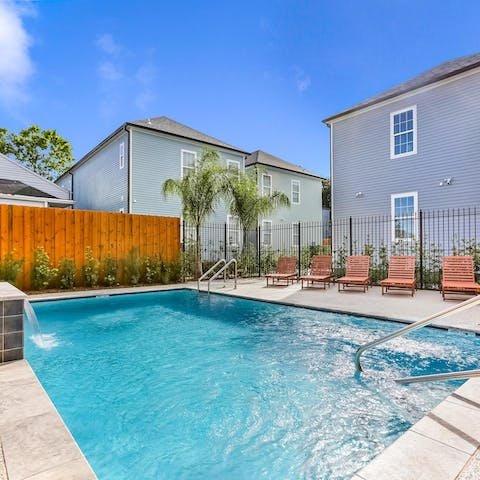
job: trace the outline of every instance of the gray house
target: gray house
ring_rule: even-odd
[[[286,241],[281,234],[281,229],[293,237],[286,242],[294,246],[298,245],[298,230],[291,225],[296,225],[300,222],[305,223],[317,222],[319,229],[309,229],[310,234],[301,238],[301,245],[314,244],[322,244],[322,177],[315,174],[299,166],[286,161],[265,152],[258,150],[248,156],[245,162],[246,170],[257,168],[259,188],[263,194],[269,195],[276,190],[284,193],[289,197],[291,206],[276,209],[268,218],[261,218],[260,223],[263,245],[273,246],[277,243]]]
[[[70,199],[70,195],[69,191],[59,186],[4,155],[0,153],[0,204],[7,204],[28,206],[49,207],[70,207],[74,202]]]
[[[391,221],[377,227],[385,233],[373,232],[386,243],[419,240],[419,211],[429,212],[433,210],[480,206],[480,54],[474,54],[443,63],[401,84],[323,120],[330,129],[331,146],[332,218],[337,223],[347,217],[382,215],[390,216]],[[449,235],[446,222],[438,231],[444,236]],[[436,242],[440,235],[427,232]],[[464,232],[467,239],[470,232]]]
[[[194,168],[203,148],[207,146],[215,148],[226,166],[243,171],[247,152],[165,117],[147,119],[124,123],[78,162],[55,182],[72,192],[76,208],[81,209],[156,215],[181,216],[181,201],[177,198],[165,198],[161,192],[163,183],[170,178],[179,178],[190,169]],[[226,222],[226,206],[218,209],[212,222]]]

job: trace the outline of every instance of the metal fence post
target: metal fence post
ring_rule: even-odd
[[[423,289],[424,283],[423,261],[423,212],[421,209],[419,212],[419,257],[420,279],[420,288]]]
[[[186,238],[185,233],[186,235],[185,221],[182,220],[181,224],[182,232],[182,252],[185,253],[185,246]]]
[[[225,221],[224,228],[224,258],[227,259],[227,224]]]
[[[298,275],[301,275],[301,224],[302,223],[298,222]]]
[[[352,233],[353,229],[352,224],[352,216],[350,216],[349,219],[349,255],[352,256],[353,254],[353,242]]]

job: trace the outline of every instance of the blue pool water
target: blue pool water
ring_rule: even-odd
[[[346,479],[461,384],[456,382],[397,386],[391,379],[404,376],[478,367],[480,338],[427,328],[367,353],[364,362],[367,373],[359,377],[354,374],[353,356],[357,346],[401,327],[394,323],[213,295],[209,297],[185,290],[39,303],[34,304],[43,333],[50,335],[50,350],[40,349],[27,338],[25,354],[98,476],[100,480],[201,479]]]

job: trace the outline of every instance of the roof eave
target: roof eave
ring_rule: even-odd
[[[325,180],[325,178],[315,174],[308,172],[302,172],[292,169],[284,167],[273,165],[259,161],[257,161],[246,166],[246,168],[252,166],[258,165],[262,165],[267,167],[280,169],[281,170],[285,170],[294,173],[308,176],[322,180]]]

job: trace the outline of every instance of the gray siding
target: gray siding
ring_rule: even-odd
[[[149,133],[132,128],[132,156],[133,160],[132,173],[132,213],[174,216],[181,216],[181,201],[176,197],[169,197],[165,199],[162,193],[163,183],[170,178],[179,179],[181,175],[181,150],[195,151],[199,159],[201,155],[203,146],[200,142],[178,139],[174,137],[155,133]],[[242,169],[244,168],[244,157],[240,154],[217,148],[221,161],[226,165],[228,159],[239,161]],[[226,222],[227,210],[226,205],[219,205],[213,217],[208,221],[213,222]]]
[[[93,210],[113,212],[118,212],[122,207],[126,213],[128,209],[128,133],[122,133],[105,146],[95,153],[84,163],[72,170],[73,176],[73,193],[75,202],[75,209]],[[123,170],[119,168],[119,159],[120,145],[123,141],[125,158]]]
[[[334,122],[332,136],[333,159],[332,166],[333,214],[335,218],[379,214],[390,214],[391,194],[418,191],[418,208],[423,210],[480,205],[480,170],[479,166],[480,148],[480,71],[387,104],[381,104],[374,108]],[[417,109],[417,154],[396,159],[390,159],[390,113],[414,105]],[[451,185],[439,186],[441,180],[448,177],[454,179]],[[363,196],[356,198],[356,192],[362,192]]]

